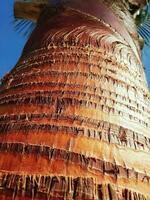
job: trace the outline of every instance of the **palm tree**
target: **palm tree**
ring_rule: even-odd
[[[15,17],[32,20],[37,24],[26,45],[19,61],[12,71],[3,78],[0,90],[0,189],[0,199],[43,200],[120,200],[150,200],[150,194],[150,107],[150,97],[141,60],[138,35],[134,21],[128,10],[132,7],[131,12],[139,5],[140,1],[130,1],[130,8],[128,2],[117,0],[113,1],[109,0],[74,0],[60,3],[55,1],[50,4],[40,4],[35,1],[31,3],[16,3]],[[24,9],[22,13],[22,4]]]

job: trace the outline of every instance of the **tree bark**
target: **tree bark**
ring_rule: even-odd
[[[135,46],[133,47],[124,36],[119,33],[120,26],[115,30],[112,21],[104,21],[103,16],[98,17],[91,14],[91,8],[86,12],[79,8],[75,8],[71,5],[58,9],[53,17],[49,17],[49,8],[47,8],[41,17],[35,30],[31,36],[17,65],[2,81],[0,93],[0,199],[43,200],[136,200],[150,200],[150,135],[150,96],[140,58],[136,32],[134,28],[134,24],[124,5],[117,1],[111,2],[107,0],[105,4],[117,18],[119,23],[123,24]],[[127,19],[121,21],[123,14]]]

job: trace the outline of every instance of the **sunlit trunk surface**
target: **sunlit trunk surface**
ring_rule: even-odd
[[[150,200],[150,96],[145,80],[143,67],[141,63],[137,37],[133,21],[124,6],[120,3],[112,3],[108,0],[100,3],[106,6],[102,10],[109,15],[113,13],[112,18],[101,16],[102,11],[93,0],[93,7],[89,6],[87,11],[78,5],[69,5],[63,9],[58,9],[54,15],[50,15],[50,8],[46,9],[41,17],[35,30],[31,36],[17,65],[3,80],[0,90],[0,200],[108,200]],[[116,22],[121,25],[115,26]],[[92,10],[96,9],[95,14]]]

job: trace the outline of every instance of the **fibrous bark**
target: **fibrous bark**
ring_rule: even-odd
[[[80,200],[150,200],[150,195],[150,110],[149,106],[150,98],[144,75],[143,68],[140,61],[139,48],[137,42],[135,30],[127,29],[129,36],[134,35],[135,51],[132,45],[113,27],[101,18],[97,18],[79,9],[67,7],[59,10],[53,17],[49,19],[49,7],[39,21],[36,29],[27,43],[22,56],[16,67],[3,79],[0,92],[0,199],[28,200],[32,199],[69,200],[73,199]],[[114,13],[116,8],[107,1],[110,7]],[[118,18],[123,14],[115,13]]]

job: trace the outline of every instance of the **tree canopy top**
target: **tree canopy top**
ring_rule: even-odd
[[[25,19],[29,19],[33,21],[37,21],[41,12],[45,6],[49,3],[53,3],[55,1],[53,0],[15,0],[14,13],[14,14],[16,18]],[[140,7],[146,4],[148,0],[128,0],[130,4],[132,4],[136,6]]]

